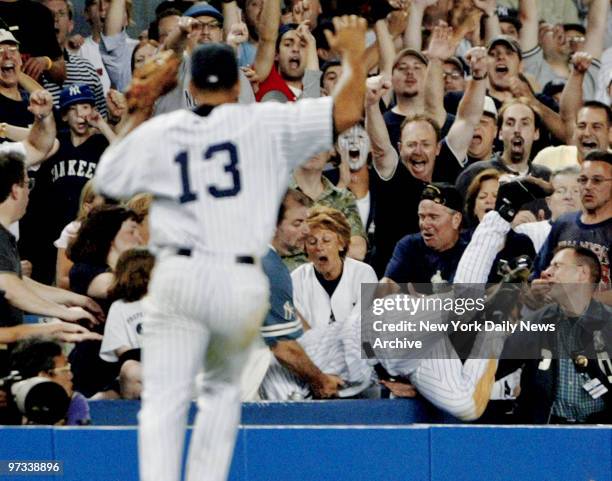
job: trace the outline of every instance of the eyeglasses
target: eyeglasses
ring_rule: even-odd
[[[463,76],[463,75],[457,72],[444,72],[443,75],[444,79],[450,78],[454,80],[458,80],[464,77]]]
[[[19,51],[19,48],[16,46],[15,45],[7,46],[0,45],[0,55],[3,55],[5,52],[10,53],[15,53]]]
[[[51,369],[47,372],[58,374],[59,373],[63,373],[70,372],[71,370],[71,364],[69,363],[65,364],[67,365],[57,368]]]
[[[598,186],[602,184],[603,182],[612,181],[612,178],[606,178],[602,176],[595,176],[591,177],[583,176],[579,176],[577,179],[578,184],[582,186],[586,186],[590,180],[593,185],[594,186]]]
[[[207,23],[203,22],[199,22],[199,25],[202,30],[216,30],[221,28],[221,24],[215,21],[213,22],[209,22]]]

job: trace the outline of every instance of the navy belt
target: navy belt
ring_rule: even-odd
[[[243,264],[255,264],[255,258],[252,256],[236,256],[235,259],[236,263]],[[192,249],[186,248],[180,248],[176,250],[176,254],[182,256],[190,257],[193,254]]]

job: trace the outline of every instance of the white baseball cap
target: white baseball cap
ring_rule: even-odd
[[[19,44],[19,43],[11,32],[5,29],[0,29],[0,43],[11,42],[16,43],[14,44]]]
[[[485,96],[484,102],[483,113],[484,114],[488,114],[495,118],[497,121],[497,116],[498,114],[496,106],[494,100],[489,96]]]

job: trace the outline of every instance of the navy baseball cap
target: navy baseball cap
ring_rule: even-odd
[[[436,203],[447,207],[458,212],[463,212],[463,200],[458,190],[450,183],[439,182],[437,183],[429,183],[424,189],[421,196],[421,200],[430,200]]]
[[[60,111],[62,111],[74,104],[81,103],[88,103],[95,106],[95,97],[89,86],[82,84],[75,84],[65,87],[60,94],[59,103]]]
[[[199,88],[205,90],[221,90],[233,87],[238,81],[238,66],[234,50],[229,45],[218,43],[199,45],[192,53],[191,62],[191,74],[194,85]]]
[[[220,22],[223,22],[224,18],[220,11],[208,4],[204,4],[194,5],[186,10],[184,13],[185,16],[196,18],[202,16],[208,16],[212,17],[216,19]]]

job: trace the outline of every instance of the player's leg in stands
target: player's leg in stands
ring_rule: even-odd
[[[203,362],[204,351],[208,343],[209,335],[202,323],[177,317],[168,317],[148,302],[146,311],[143,349],[142,353],[143,369],[143,381],[142,408],[139,414],[139,446],[141,481],[179,481],[187,415],[193,391],[193,381]]]
[[[278,401],[297,400],[306,398],[311,394],[309,386],[295,374],[279,363],[277,359],[273,357],[267,372],[260,387],[260,392],[262,399]]]

